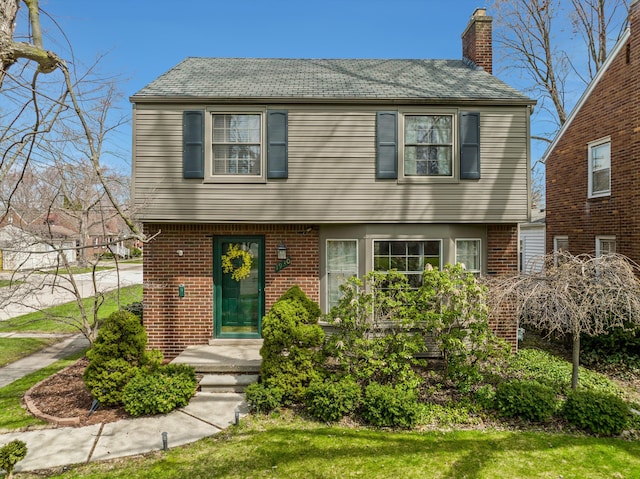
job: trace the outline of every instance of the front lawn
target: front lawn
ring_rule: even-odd
[[[55,338],[0,338],[0,367],[4,366],[21,358],[31,354],[59,340]]]
[[[640,478],[640,443],[621,440],[536,432],[522,432],[490,430],[398,432],[358,428],[330,427],[323,424],[274,415],[244,418],[239,426],[191,445],[152,454],[144,458],[129,458],[77,467],[48,477],[71,478],[186,478],[333,478],[357,477],[370,478],[446,478],[503,479],[524,478]],[[21,475],[18,477],[42,477],[34,475]]]
[[[36,332],[77,333],[78,329],[67,323],[80,318],[80,310],[75,301],[47,308],[47,310],[30,313],[4,321],[0,322],[0,332],[14,331],[19,332],[29,331]],[[124,306],[142,300],[142,284],[119,288],[120,305]],[[119,308],[117,299],[118,291],[114,290],[106,293],[104,303],[100,309],[100,317],[106,317]],[[93,298],[85,298],[83,302],[86,309],[92,310]],[[63,322],[53,319],[52,317],[65,318]]]

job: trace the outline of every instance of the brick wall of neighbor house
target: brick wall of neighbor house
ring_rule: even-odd
[[[318,228],[311,225],[226,225],[204,224],[145,224],[145,233],[150,236],[161,232],[145,246],[144,279],[144,322],[148,337],[148,347],[161,349],[167,359],[173,358],[189,345],[206,344],[213,336],[213,258],[212,235],[265,235],[265,305],[267,312],[282,293],[295,284],[299,285],[312,300],[319,301],[319,253]],[[277,247],[282,242],[286,243],[288,256],[292,258],[292,265],[277,273],[273,270],[277,261]],[[185,285],[185,297],[179,298],[178,292],[178,285]],[[177,250],[183,251],[183,256],[178,256]]]
[[[515,224],[505,225],[487,225],[487,242],[488,246],[487,263],[487,275],[494,275],[513,274],[518,272],[518,230]],[[505,305],[497,312],[491,312],[489,319],[490,326],[495,333],[509,343],[515,352],[517,345],[517,320],[515,316],[515,308],[510,305]]]
[[[640,158],[640,103],[637,98],[640,87],[640,1],[632,5],[631,33],[628,42],[621,49],[555,146],[546,163],[546,223],[547,227],[546,252],[553,252],[553,237],[567,235],[571,254],[595,253],[595,237],[601,235],[615,235],[617,252],[628,256],[636,262],[640,261],[640,187],[640,170],[637,163]],[[588,142],[611,136],[611,196],[588,199]]]

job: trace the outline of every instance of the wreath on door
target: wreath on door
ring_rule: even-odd
[[[243,250],[238,244],[231,244],[226,253],[222,255],[222,269],[224,273],[231,273],[231,277],[238,282],[249,277],[251,272],[252,258],[251,254],[247,251]]]

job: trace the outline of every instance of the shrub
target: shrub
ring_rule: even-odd
[[[406,389],[401,387],[397,387],[375,383],[371,383],[366,387],[362,403],[362,416],[371,425],[382,427],[391,427],[412,428],[416,425],[420,412],[420,406],[415,391]]]
[[[276,385],[268,386],[263,383],[251,383],[245,390],[245,394],[247,402],[252,409],[260,413],[268,413],[282,406],[282,401],[284,394],[284,390]]]
[[[306,387],[313,378],[317,376],[322,357],[320,347],[324,340],[324,333],[321,327],[310,320],[307,310],[303,305],[301,301],[291,299],[287,300],[278,300],[263,320],[263,345],[260,352],[262,357],[261,375],[266,385],[280,388],[283,392],[283,402],[288,403],[298,402],[303,399]]]
[[[197,384],[195,370],[192,366],[168,364],[154,369],[142,369],[127,383],[123,390],[122,399],[125,410],[133,416],[161,414],[167,413],[179,407],[186,406],[196,390]]]
[[[328,422],[337,421],[356,410],[359,404],[361,397],[361,391],[360,387],[353,378],[348,376],[335,380],[330,379],[324,382],[322,379],[317,379],[311,382],[306,393],[306,405],[307,409],[311,415],[323,421]]]
[[[476,390],[473,395],[476,403],[481,407],[486,410],[491,410],[495,408],[495,403],[496,389],[493,385],[485,384]]]
[[[640,328],[632,324],[628,323],[621,327],[613,328],[605,334],[594,336],[582,335],[580,340],[581,350],[581,362],[588,365],[617,364],[635,368],[640,367]]]
[[[7,477],[12,477],[13,471],[17,463],[25,458],[27,453],[27,446],[25,442],[16,439],[0,447],[0,469],[4,469],[7,474]]]
[[[562,409],[562,415],[572,424],[594,434],[605,436],[618,435],[624,430],[629,422],[629,408],[623,400],[614,395],[582,390],[570,392]]]
[[[134,302],[130,304],[123,307],[124,310],[132,313],[139,317],[141,322],[143,319],[143,313],[144,309],[142,300],[137,302]]]
[[[145,350],[147,341],[146,333],[138,317],[130,312],[122,310],[113,313],[105,320],[92,347],[87,353],[89,362],[83,377],[88,390],[101,403],[111,405],[117,405],[122,403],[122,391],[127,382],[137,374],[139,367],[148,366],[156,366],[162,362],[162,356],[158,351],[149,352]]]
[[[306,295],[298,285],[294,285],[285,292],[277,301],[283,301],[292,300],[297,301],[304,307],[308,314],[309,324],[315,324],[321,315],[321,310],[318,304],[307,297]]]
[[[495,408],[502,416],[509,417],[517,417],[536,422],[543,422],[551,418],[555,411],[557,406],[557,401],[556,396],[552,388],[534,381],[518,380],[511,380],[498,385],[495,395]]]

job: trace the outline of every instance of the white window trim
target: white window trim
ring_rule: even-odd
[[[603,235],[599,236],[595,236],[595,245],[596,257],[600,257],[602,255],[601,248],[601,242],[604,241],[612,241],[614,242],[616,246],[616,251],[617,249],[617,243],[616,236],[614,235]]]
[[[443,241],[440,237],[439,239],[434,238],[428,239],[430,238],[372,238],[371,241],[371,265],[372,271],[375,271],[374,265],[375,263],[375,249],[374,244],[376,241],[381,242],[426,242],[431,241],[439,243],[439,264],[438,269],[442,271],[443,263]]]
[[[459,124],[459,111],[455,109],[451,109],[430,108],[428,109],[404,109],[398,111],[398,183],[455,183],[459,182],[459,150],[458,146]],[[405,176],[404,172],[405,132],[405,116],[414,116],[417,115],[449,115],[452,119],[452,135],[451,176]]]
[[[588,198],[597,198],[611,195],[611,158],[612,154],[611,147],[611,137],[605,137],[589,143],[587,144],[588,150]],[[592,150],[597,147],[609,143],[609,188],[606,190],[593,193],[593,171]]]
[[[254,107],[239,107],[229,108],[219,108],[211,107],[206,110],[204,130],[205,160],[205,183],[266,183],[267,153],[267,142],[266,138],[267,130],[266,126],[267,116],[267,112],[266,108]],[[215,114],[259,114],[261,123],[260,136],[261,134],[261,158],[260,175],[213,175],[213,147],[212,116]]]
[[[334,241],[355,242],[356,246],[356,276],[360,277],[359,276],[359,271],[360,266],[359,261],[359,240],[354,238],[327,238],[325,242],[325,271],[326,279],[325,298],[325,302],[327,310],[331,309],[329,294],[329,275],[328,254],[327,254],[329,242]]]
[[[567,244],[569,244],[569,239],[567,235],[558,235],[553,237],[553,243],[554,265],[558,267],[558,241],[561,240],[566,240]]]
[[[479,269],[468,269],[466,264],[465,266],[465,270],[471,273],[476,274],[481,274],[482,270],[482,259],[483,255],[482,242],[482,238],[455,238],[455,245],[454,258],[457,264],[458,262],[458,241],[477,241],[479,244],[479,253],[478,251],[479,256],[478,260],[479,264]]]

